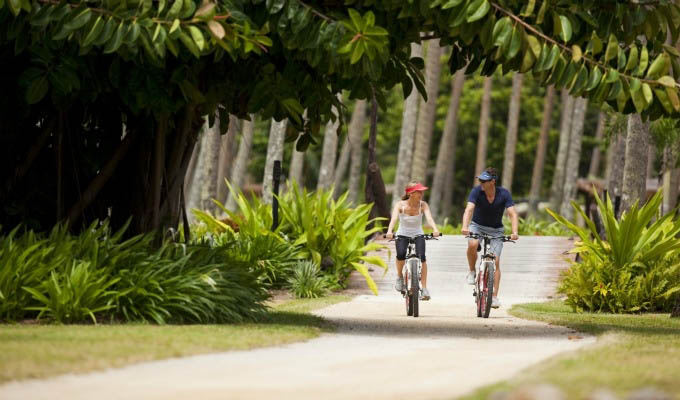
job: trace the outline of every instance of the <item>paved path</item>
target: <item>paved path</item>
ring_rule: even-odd
[[[393,259],[387,276],[374,270],[380,289],[380,297],[361,293],[352,301],[332,306],[317,313],[339,324],[339,331],[304,343],[247,351],[240,351],[145,363],[118,369],[77,376],[68,375],[41,381],[28,381],[0,386],[0,399],[189,399],[346,399],[453,398],[487,384],[509,378],[522,369],[561,352],[572,350],[594,342],[590,337],[582,338],[569,329],[516,319],[504,311],[512,303],[545,299],[553,294],[559,270],[565,267],[562,254],[572,244],[563,238],[523,238],[516,244],[506,244],[503,254],[501,296],[503,307],[493,311],[489,319],[476,318],[471,288],[463,283],[467,268],[464,259],[465,240],[461,237],[444,237],[441,241],[427,243],[432,301],[421,303],[420,318],[406,317],[402,297],[391,288],[395,275]],[[353,280],[352,290],[360,293],[365,285]]]

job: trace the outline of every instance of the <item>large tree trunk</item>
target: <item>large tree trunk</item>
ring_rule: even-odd
[[[352,150],[352,144],[362,139],[366,117],[366,100],[357,100],[352,114],[346,139],[343,144],[334,173],[334,197],[338,197],[342,192],[341,187],[346,174]]]
[[[518,129],[521,100],[521,91],[523,80],[523,74],[515,73],[512,82],[512,93],[509,108],[507,123],[507,128],[503,167],[502,174],[502,186],[511,191],[512,187],[515,162]]]
[[[616,132],[611,138],[608,150],[607,163],[607,170],[606,175],[607,181],[606,186],[608,194],[613,202],[617,196],[621,196],[622,192],[623,173],[625,161],[625,146],[626,136],[625,132]]]
[[[363,140],[363,126],[362,129],[358,131],[351,145],[351,150],[350,173],[348,185],[348,201],[354,205],[358,204],[359,198],[358,199],[361,175]]]
[[[229,126],[226,134],[221,136],[221,145],[218,164],[217,175],[217,199],[224,204],[226,200],[228,190],[224,180],[230,176],[234,158],[235,146],[241,126],[241,123],[237,117],[233,115],[229,115]]]
[[[338,142],[338,128],[341,120],[337,117],[335,122],[329,121],[325,128],[322,155],[319,170],[317,185],[317,190],[325,190],[330,188],[333,184]]]
[[[550,203],[553,210],[559,210],[562,202],[565,171],[565,166],[568,152],[571,129],[572,117],[575,99],[568,95],[568,91],[562,90],[562,111],[560,129],[560,136],[556,160],[551,187]]]
[[[238,152],[234,161],[232,170],[231,171],[230,183],[234,190],[240,190],[244,182],[247,171],[247,166],[252,146],[254,129],[254,125],[255,115],[250,115],[251,120],[249,121],[245,120],[241,122],[243,126],[241,140],[239,146]],[[229,193],[227,199],[226,208],[230,210],[236,210],[236,198]]]
[[[384,182],[377,162],[376,151],[377,129],[377,116],[378,106],[374,95],[373,95],[371,107],[371,121],[368,145],[368,157],[365,191],[365,199],[366,203],[374,203],[370,215],[373,218],[381,217],[389,220],[390,212],[388,207]]]
[[[287,124],[287,118],[279,122],[272,120],[271,122],[265,166],[263,180],[262,199],[264,203],[271,204],[273,197],[273,171],[274,161],[282,161],[285,135]]]
[[[604,130],[606,119],[606,115],[604,112],[600,112],[599,114],[595,137],[596,143],[594,147],[589,168],[588,177],[595,177],[599,176],[601,155],[600,144],[603,138],[604,134]]]
[[[451,98],[445,121],[444,128],[439,148],[430,198],[429,203],[432,214],[438,217],[440,216],[440,204],[443,199],[445,191],[452,188],[451,178],[455,169],[455,159],[457,132],[457,115],[462,91],[465,78],[465,68],[456,72],[451,82]]]
[[[662,186],[663,194],[662,213],[665,214],[671,211],[675,206],[677,195],[677,183],[674,182],[674,173],[677,169],[675,167],[678,160],[678,144],[674,143],[666,147],[663,152],[663,163]]]
[[[415,135],[418,110],[419,96],[419,92],[414,88],[404,102],[404,106],[397,161],[394,184],[392,192],[392,207],[401,198],[401,194],[411,177],[411,169],[413,158],[414,139]],[[417,44],[411,44],[411,57],[422,57],[422,47]]]
[[[436,113],[436,106],[441,73],[441,49],[438,39],[430,41],[428,46],[425,69],[425,82],[428,100],[421,99],[418,116],[418,121],[416,129],[415,144],[411,174],[411,178],[425,183],[427,180],[427,170],[430,153],[431,141]]]
[[[646,195],[646,184],[648,149],[650,140],[649,133],[649,123],[643,123],[639,114],[635,114],[628,117],[628,124],[626,140],[625,161],[623,172],[622,199],[621,198],[622,211],[629,210],[632,205],[637,201],[640,205],[645,201]]]
[[[492,86],[492,77],[490,76],[484,78],[483,89],[483,93],[480,112],[478,138],[477,144],[475,170],[475,177],[485,169],[486,165],[486,159],[488,136],[490,121],[491,98]],[[474,178],[472,183],[476,183]]]
[[[533,214],[537,211],[541,188],[543,175],[545,164],[545,160],[552,115],[555,92],[555,87],[551,84],[547,89],[545,98],[539,139],[536,150],[533,168],[531,187],[529,197],[529,214]]]
[[[293,153],[291,158],[289,176],[289,185],[292,186],[292,182],[296,182],[300,188],[304,187],[303,177],[304,161],[304,152],[298,152],[294,146]]]
[[[576,198],[577,188],[577,180],[579,176],[579,164],[581,153],[583,129],[588,100],[584,98],[579,98],[575,100],[570,137],[569,149],[565,166],[565,177],[563,195],[560,210],[561,215],[568,219],[573,218],[573,209],[570,203]]]
[[[192,191],[187,202],[189,209],[197,209],[210,212],[215,212],[215,207],[211,200],[217,196],[217,168],[220,151],[221,141],[217,118],[213,127],[209,127],[206,117],[201,138],[201,150],[198,156]]]
[[[650,142],[648,146],[647,164],[646,169],[646,179],[654,179],[656,174],[655,168],[656,154],[656,145],[651,142],[651,136],[650,138]]]

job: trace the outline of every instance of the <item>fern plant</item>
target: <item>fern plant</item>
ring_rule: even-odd
[[[297,298],[315,298],[323,296],[327,293],[328,289],[327,283],[323,276],[321,275],[319,266],[312,261],[306,260],[295,265],[293,272],[288,280],[289,288]]]

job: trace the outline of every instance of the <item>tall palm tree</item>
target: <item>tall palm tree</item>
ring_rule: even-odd
[[[430,154],[430,147],[436,112],[436,105],[441,73],[441,56],[442,52],[438,39],[429,41],[426,58],[425,71],[425,83],[427,95],[427,100],[421,99],[419,108],[411,173],[411,178],[425,182],[427,181],[426,172]]]
[[[490,121],[491,98],[492,86],[492,76],[484,77],[483,90],[479,122],[478,140],[477,144],[475,170],[475,177],[486,167],[486,159],[488,136]]]
[[[625,131],[616,130],[611,136],[610,143],[607,153],[606,183],[607,191],[612,200],[615,200],[617,196],[621,196],[622,192],[623,173],[625,161],[625,145],[626,135]]]
[[[358,200],[360,181],[363,161],[362,160],[363,138],[363,125],[360,130],[357,127],[356,135],[350,144],[351,148],[350,174],[349,178],[348,187],[349,194],[348,199],[351,204],[357,204]]]
[[[588,176],[593,177],[599,176],[601,153],[600,147],[599,143],[602,141],[604,134],[604,130],[606,119],[606,113],[600,111],[598,118],[598,122],[596,130],[595,138],[597,145],[594,147],[589,168]]]
[[[348,132],[340,153],[335,170],[334,179],[334,193],[335,197],[339,196],[341,192],[341,186],[346,174],[351,154],[352,144],[360,140],[363,134],[366,118],[367,105],[365,100],[357,100],[354,108],[348,128]]]
[[[399,199],[401,191],[406,185],[410,179],[413,156],[414,139],[416,128],[418,109],[419,95],[418,91],[414,88],[404,102],[404,107],[402,120],[395,178],[392,194],[392,208]],[[411,44],[411,57],[422,57],[422,47],[418,44]]]
[[[581,154],[583,130],[588,100],[585,98],[577,98],[574,103],[574,109],[572,119],[569,148],[565,165],[565,175],[564,186],[560,211],[562,215],[569,219],[573,216],[573,209],[570,202],[575,199],[577,191],[577,182],[579,170],[579,163]]]
[[[214,205],[211,200],[216,197],[217,191],[217,168],[221,142],[221,138],[219,132],[219,122],[217,118],[212,127],[209,127],[207,117],[203,129],[201,139],[201,150],[198,155],[195,172],[192,184],[192,190],[187,201],[189,209],[194,208],[211,212],[215,210]]]
[[[456,72],[451,82],[451,95],[438,154],[429,202],[432,214],[436,216],[440,216],[440,205],[446,190],[452,189],[451,175],[449,172],[455,170],[455,159],[457,132],[457,116],[461,96],[465,78],[465,68]]]
[[[562,89],[562,111],[560,127],[560,132],[556,163],[554,169],[550,195],[550,203],[552,208],[558,210],[561,205],[563,194],[563,188],[565,177],[565,167],[569,145],[571,129],[572,117],[574,106],[574,98],[568,95],[568,90]]]
[[[219,158],[217,172],[217,200],[224,203],[226,201],[227,193],[227,187],[224,182],[224,179],[229,176],[234,160],[235,147],[240,129],[241,123],[237,117],[233,115],[229,115],[229,126],[227,132],[221,136],[221,142],[219,154]]]
[[[506,138],[502,175],[502,186],[511,191],[512,188],[515,160],[519,119],[521,98],[521,91],[523,80],[523,74],[515,73],[512,80],[512,93],[509,107]]]
[[[255,116],[251,114],[250,117],[250,121],[246,120],[242,121],[242,132],[241,139],[236,157],[231,171],[230,184],[236,189],[241,189],[244,182],[247,169],[247,165],[252,147],[254,128],[254,120]],[[236,206],[235,198],[229,192],[227,199],[226,208],[230,210],[235,210]]]
[[[325,127],[322,154],[319,170],[319,174],[317,184],[317,190],[329,189],[333,183],[334,173],[337,153],[338,141],[338,129],[340,122],[339,118],[336,118],[335,122],[329,121]],[[338,96],[340,101],[342,96]]]
[[[294,145],[290,166],[288,178],[290,183],[295,182],[299,185],[303,187],[303,179],[304,157],[305,152],[298,152]]]
[[[273,198],[273,173],[274,161],[282,161],[283,156],[284,142],[287,125],[287,118],[279,122],[272,119],[270,129],[265,166],[263,177],[262,198],[265,203],[270,204]]]
[[[545,98],[539,139],[536,150],[534,161],[529,199],[529,214],[534,213],[537,211],[545,163],[546,152],[548,143],[548,136],[550,128],[555,93],[555,89],[554,85],[550,85],[547,89]]]
[[[625,161],[623,171],[622,198],[621,199],[622,211],[628,210],[634,202],[638,201],[640,203],[644,202],[646,197],[646,186],[648,147],[650,142],[649,123],[643,123],[639,114],[633,114],[628,117],[628,122],[626,140]]]

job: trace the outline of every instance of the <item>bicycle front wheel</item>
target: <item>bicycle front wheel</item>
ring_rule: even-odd
[[[402,293],[404,294],[406,310],[407,316],[413,316],[413,303],[411,300],[411,295],[408,288],[408,284],[410,277],[410,268],[406,267],[408,268],[404,268],[404,290]]]
[[[484,286],[482,295],[482,299],[483,303],[481,309],[483,318],[488,318],[491,309],[493,293],[494,281],[494,267],[493,261],[486,261],[485,264],[486,264],[484,281]]]
[[[420,294],[419,281],[418,266],[418,262],[410,262],[411,275],[411,290],[410,294],[411,298],[411,302],[413,306],[413,317],[419,317],[419,298]]]

